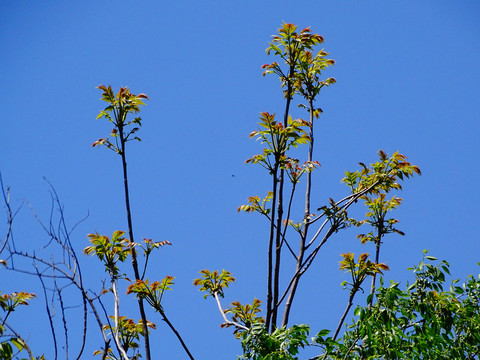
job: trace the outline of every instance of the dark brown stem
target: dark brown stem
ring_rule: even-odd
[[[340,320],[336,330],[332,339],[335,341],[339,333],[342,326],[349,311],[353,304],[353,300],[355,295],[359,288],[358,286],[357,286],[353,288],[349,297],[348,303],[346,308]]]
[[[311,170],[307,174],[305,201],[304,225],[300,240],[299,251],[297,257],[297,262],[295,272],[295,274],[300,274],[306,248],[305,245],[310,223],[309,221],[311,210],[310,206],[311,192]],[[282,327],[288,325],[289,316],[290,312],[296,292],[300,276],[294,275],[292,281],[289,294],[285,305],[282,323]],[[313,155],[314,136],[313,129],[313,98],[309,98],[310,124],[310,137],[311,141],[309,146],[308,161],[312,161]]]
[[[280,175],[278,181],[278,189],[277,212],[276,226],[275,243],[275,259],[274,272],[273,295],[272,318],[271,329],[272,333],[275,330],[277,321],[278,306],[280,273],[281,254],[282,242],[281,234],[282,234],[283,206],[283,196],[284,174],[284,169],[280,169]]]
[[[375,263],[378,264],[379,262],[379,255],[381,243],[381,240],[383,236],[383,217],[379,220],[378,225],[378,229],[376,246]],[[376,274],[375,272],[372,276],[371,288],[370,295],[370,299],[368,304],[368,308],[371,309],[373,302],[373,294],[375,293],[376,285]]]
[[[183,340],[180,334],[169,320],[166,315],[163,309],[160,307],[161,308],[157,308],[162,317],[162,319],[170,328],[174,333],[184,349],[187,354],[189,358],[189,359],[194,360],[193,356],[190,352],[187,346]]]
[[[0,186],[2,193],[4,201],[4,204],[6,208],[8,220],[7,221],[7,233],[3,242],[0,246],[0,254],[2,253],[6,246],[10,237],[12,229],[13,220],[14,216],[10,206],[10,194],[8,186],[6,193],[5,190],[2,177],[0,172]]]
[[[118,127],[121,145],[121,153],[122,163],[124,182],[125,202],[127,215],[129,239],[132,244],[134,241],[131,213],[129,195],[129,191],[127,171],[127,166],[125,150],[125,140],[123,130],[123,122],[119,122],[119,126]],[[145,347],[145,354],[147,360],[151,360],[150,349],[149,335],[148,331],[146,315],[142,298],[138,298],[138,303],[141,317],[143,325],[143,332]],[[140,281],[140,275],[139,273],[137,259],[135,249],[132,253],[132,266],[134,271],[135,279]],[[124,119],[118,119],[121,121]]]
[[[105,341],[104,348],[102,356],[102,360],[105,360],[107,358],[108,352],[110,342],[110,338],[109,340]]]
[[[273,182],[272,189],[273,194],[272,203],[272,212],[270,220],[270,231],[268,249],[268,259],[267,282],[267,302],[266,321],[265,325],[266,329],[269,329],[271,321],[272,313],[272,303],[273,299],[272,295],[273,291],[273,279],[272,275],[273,271],[273,243],[275,235],[275,206],[277,194],[277,182],[278,162],[276,159],[272,175]]]
[[[288,227],[288,222],[290,219],[291,212],[293,201],[294,196],[296,188],[296,184],[295,181],[292,185],[292,189],[290,194],[290,198],[288,203],[288,207],[287,211],[286,220],[287,221],[284,226],[282,236],[282,246],[284,242],[288,249],[291,253],[293,257],[297,260],[297,256],[293,251],[286,239],[286,234]]]
[[[53,317],[51,313],[50,308],[48,304],[48,300],[45,283],[44,282],[41,274],[36,263],[34,263],[35,270],[38,277],[41,283],[43,291],[45,301],[45,305],[47,314],[49,320],[50,328],[54,345],[54,359],[57,359],[58,354],[58,350],[56,337],[55,328],[53,322]]]
[[[272,322],[270,327],[272,332],[275,331],[277,320],[279,293],[280,271],[282,240],[282,232],[283,210],[283,196],[284,174],[284,169],[280,169],[280,175],[278,179],[279,186],[278,187],[277,214],[276,226],[275,243],[276,247],[275,252],[275,264],[273,284],[273,297],[272,318]],[[287,90],[286,103],[284,115],[284,126],[288,127],[289,110],[292,98],[294,93],[293,88],[293,80],[295,72],[295,66],[296,60],[290,64],[289,73],[287,80]],[[277,163],[285,156],[284,150],[279,156]]]
[[[65,356],[66,360],[68,360],[69,356],[69,343],[68,330],[66,318],[65,313],[65,308],[62,295],[61,290],[58,286],[55,277],[54,279],[55,291],[56,291],[58,298],[60,306],[62,320],[64,332],[65,340]],[[81,352],[83,351],[84,343],[83,343],[81,348]],[[84,311],[84,315],[85,317],[85,313]],[[85,329],[84,332],[85,334]]]

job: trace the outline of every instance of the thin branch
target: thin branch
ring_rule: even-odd
[[[77,356],[77,360],[79,360],[85,348],[87,331],[87,299],[83,290],[82,292],[83,312],[83,325],[82,344],[80,350]]]
[[[378,226],[378,241],[376,245],[376,249],[375,262],[377,265],[379,262],[379,257],[381,242],[381,238],[383,235],[381,230],[382,226]],[[368,307],[370,310],[373,304],[373,298],[375,293],[376,285],[376,274],[375,272],[372,276],[371,288],[370,293],[371,296],[368,305]],[[383,225],[383,221],[382,219],[382,223]]]
[[[276,158],[272,176],[273,183],[272,186],[272,191],[273,195],[271,204],[271,213],[270,230],[268,246],[268,258],[267,281],[267,302],[266,319],[265,326],[267,330],[270,326],[272,311],[272,305],[273,297],[272,299],[273,289],[273,280],[272,276],[273,268],[273,243],[276,229],[274,220],[275,218],[275,213],[276,209],[275,205],[277,200],[277,182],[278,162]]]
[[[54,277],[54,282],[55,290],[57,294],[59,300],[62,317],[62,321],[64,330],[65,342],[65,354],[66,360],[68,360],[69,354],[69,349],[68,332],[67,323],[65,313],[65,309],[63,301],[63,297],[62,297],[60,288],[59,288],[55,278]]]
[[[311,170],[307,174],[306,190],[305,195],[305,202],[304,225],[301,233],[300,234],[300,240],[298,256],[295,257],[296,261],[296,272],[301,269],[301,265],[303,261],[304,254],[308,247],[305,247],[305,242],[307,237],[309,226],[308,220],[311,213],[310,205],[311,195]],[[283,296],[280,302],[280,304],[289,290],[289,295],[286,301],[284,311],[282,322],[282,327],[287,326],[290,312],[296,292],[300,277],[294,276]],[[313,158],[314,135],[313,128],[314,121],[313,116],[313,97],[309,97],[310,117],[310,141],[307,161],[311,162]]]
[[[150,254],[150,253],[147,252],[145,257],[145,261],[143,270],[141,278],[141,280],[143,280],[145,276],[147,267]]]
[[[221,305],[219,297],[217,292],[215,292],[214,295],[215,298],[218,306],[218,308],[226,324],[229,325],[235,326],[236,328],[248,331],[249,329],[249,328],[233,321],[229,320],[228,319],[226,316],[224,311]]]
[[[344,312],[340,320],[333,337],[333,341],[335,341],[345,320],[346,317],[353,304],[353,300],[355,295],[358,290],[358,288],[353,288],[349,297],[348,303]]]
[[[316,256],[321,248],[335,231],[335,229],[333,225],[332,225],[327,232],[322,240],[322,241],[315,249],[306,259],[302,266],[302,269],[300,273],[302,275],[311,265]]]
[[[102,308],[108,327],[109,328],[111,329],[112,327],[112,323],[111,325],[110,319],[107,312],[105,307],[100,297],[101,296],[97,296],[96,299],[99,303],[101,308]],[[107,339],[104,329],[103,331],[103,326],[101,327],[102,331],[102,334],[104,338],[104,342],[107,343]],[[117,343],[114,340],[114,343],[116,347],[118,352],[120,353],[120,349]],[[98,321],[100,321],[100,319],[97,313],[96,314]],[[108,339],[108,344],[110,341],[110,339]]]
[[[104,347],[102,355],[102,360],[106,360],[108,353],[110,341],[110,339],[107,341],[105,341]]]
[[[353,202],[355,202],[362,196],[369,192],[373,189],[378,185],[380,184],[380,181],[377,181],[374,183],[369,187],[356,193],[347,196],[340,200],[335,203],[335,207],[341,204],[346,201],[348,201],[354,198]],[[316,222],[324,216],[326,214],[322,214],[316,217],[311,221],[308,223],[312,224]]]
[[[342,203],[348,200],[348,202],[340,207],[338,212],[345,211],[362,196],[369,192],[377,186],[381,182],[377,181],[369,187],[357,193],[348,196],[335,203],[332,207],[336,207]],[[306,248],[310,247],[317,238],[328,220],[327,218],[322,225],[309,242]],[[310,223],[312,223],[320,219],[324,214],[322,214]],[[323,241],[321,245],[323,245]]]
[[[314,258],[320,249],[321,247],[326,241],[331,234],[327,233],[327,234],[322,242],[316,250],[316,252],[314,255],[313,253],[309,255],[303,264],[303,265],[298,268],[295,273],[290,280],[290,281],[282,296],[279,301],[280,304],[288,293],[289,293],[290,289],[294,282],[296,277],[301,277],[312,263]],[[307,264],[306,268],[305,269],[305,264]]]
[[[119,338],[119,302],[119,298],[116,285],[116,280],[114,276],[112,274],[112,280],[111,280],[113,295],[114,293],[114,314],[115,328],[113,332],[113,337],[119,351],[124,360],[129,360],[128,356],[125,350],[121,344]]]
[[[175,334],[177,338],[180,342],[184,350],[187,354],[190,359],[190,360],[194,360],[194,358],[187,346],[183,340],[180,334],[169,320],[163,310],[161,310],[160,313],[162,316],[162,320],[170,327],[171,331]]]
[[[119,135],[121,147],[121,154],[124,183],[124,192],[128,226],[130,242],[134,242],[132,219],[131,214],[129,193],[128,176],[125,149],[126,140],[124,137],[123,129],[126,112],[124,117],[117,119],[119,120],[118,125]],[[138,303],[142,321],[146,360],[151,360],[150,344],[149,339],[149,334],[147,324],[147,320],[144,307],[143,299],[139,296]],[[140,280],[139,270],[137,261],[136,252],[132,250],[132,265],[136,280]],[[122,116],[122,111],[117,115]]]
[[[46,310],[50,325],[50,329],[51,331],[54,344],[54,359],[57,359],[58,352],[57,345],[56,335],[52,317],[49,306],[48,305],[48,300],[47,296],[46,289],[42,276],[38,270],[37,264],[34,261],[34,266],[37,271],[37,275],[41,283],[44,295],[45,303]]]
[[[2,321],[3,325],[17,338],[21,340],[23,347],[28,353],[30,358],[30,360],[35,360],[33,353],[27,344],[26,340],[21,337],[8,323],[4,322],[2,318],[0,316],[0,321]]]
[[[291,248],[287,240],[286,239],[286,233],[288,226],[288,222],[290,218],[292,203],[293,203],[293,199],[296,187],[296,183],[294,182],[292,186],[292,188],[288,205],[287,212],[286,221],[282,235],[282,244],[285,243],[288,249],[294,258],[297,260],[297,256]]]
[[[277,321],[280,278],[280,268],[282,244],[281,239],[281,226],[283,218],[283,196],[284,176],[285,170],[281,166],[280,170],[280,174],[278,178],[278,189],[277,212],[277,224],[275,243],[276,247],[275,256],[273,287],[273,303],[271,320],[272,322],[270,326],[271,331],[275,330]],[[290,59],[291,61],[289,65],[289,74],[286,80],[287,85],[286,100],[283,123],[284,123],[285,129],[288,125],[289,111],[292,98],[294,94],[293,80],[295,71],[296,59]],[[284,150],[280,155],[282,158],[285,154]]]
[[[21,209],[21,204],[18,209],[13,212],[10,205],[10,190],[8,186],[6,190],[4,186],[2,177],[0,172],[0,187],[2,191],[2,195],[4,200],[4,204],[6,208],[7,218],[7,232],[3,241],[0,247],[0,254],[2,253],[7,245],[12,233],[12,229],[13,221],[15,217]]]
[[[16,250],[15,242],[13,240],[8,249],[11,262],[7,269],[34,276],[40,277],[42,281],[46,278],[53,279],[54,287],[58,293],[64,324],[64,330],[67,326],[64,310],[68,308],[63,302],[63,298],[60,293],[62,289],[72,284],[80,291],[82,297],[83,307],[83,331],[81,347],[77,356],[77,360],[81,357],[85,347],[86,339],[88,313],[87,308],[89,305],[94,315],[105,343],[108,341],[103,328],[103,324],[92,300],[88,295],[83,286],[83,279],[77,256],[70,240],[73,229],[86,219],[84,218],[77,222],[72,229],[67,230],[64,214],[64,209],[60,202],[58,195],[52,185],[45,179],[52,189],[50,191],[52,203],[48,227],[44,224],[31,205],[29,205],[36,220],[50,238],[48,244],[41,249],[44,249],[53,241],[59,246],[63,254],[62,261],[46,260],[36,255],[35,252],[31,253]],[[21,257],[30,259],[35,266],[35,271],[17,268],[14,261],[15,257]],[[57,226],[54,226],[54,208],[58,209],[59,218]],[[68,281],[68,284],[62,287],[57,282],[61,279]],[[69,351],[68,335],[65,336],[67,355]],[[44,270],[38,267],[39,264],[44,265]],[[51,270],[51,274],[47,273]]]

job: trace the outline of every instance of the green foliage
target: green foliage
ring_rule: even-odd
[[[144,250],[144,254],[148,257],[152,252],[155,249],[168,245],[173,245],[168,241],[167,240],[155,242],[151,239],[148,239],[144,238],[145,246],[143,246],[140,244],[137,245]]]
[[[294,360],[299,358],[295,356],[299,353],[299,349],[309,345],[308,337],[309,329],[309,325],[295,325],[289,328],[278,328],[270,334],[263,324],[254,324],[251,329],[243,334],[242,339],[242,347],[245,354],[239,359],[263,360]]]
[[[365,219],[361,221],[351,221],[354,225],[359,226],[366,224],[373,228],[371,232],[359,234],[357,237],[364,244],[370,241],[380,247],[383,236],[389,233],[396,233],[404,236],[404,233],[395,227],[399,220],[393,218],[387,219],[387,213],[400,206],[402,199],[394,195],[388,200],[386,194],[393,190],[401,190],[402,188],[399,182],[416,174],[420,175],[421,172],[418,166],[409,163],[406,156],[396,152],[390,157],[380,149],[379,154],[380,160],[368,167],[364,164],[360,163],[362,170],[354,172],[346,172],[346,176],[341,180],[351,188],[352,194],[357,194],[368,189],[370,190],[360,197],[364,202],[368,210]]]
[[[17,307],[21,305],[29,305],[28,301],[36,297],[35,293],[19,292],[15,292],[13,293],[0,295],[0,307],[3,311],[2,321],[0,324],[0,338],[3,338],[6,328],[6,322],[11,313],[14,312]],[[29,358],[34,359],[28,346],[24,339],[16,335],[15,336],[11,336],[6,340],[0,342],[0,360],[11,360],[20,353],[25,350],[29,353]],[[36,358],[38,359],[44,359],[43,355]]]
[[[36,297],[35,293],[19,292],[15,292],[11,294],[6,294],[0,295],[0,307],[8,314],[15,310],[16,307],[22,305],[28,305],[28,301]]]
[[[350,188],[353,194],[358,193],[366,189],[371,189],[372,194],[378,194],[383,191],[387,193],[393,190],[401,190],[402,188],[398,181],[412,176],[415,174],[422,175],[419,167],[408,162],[406,156],[397,151],[390,158],[383,150],[379,150],[380,161],[373,163],[368,167],[363,163],[359,163],[362,169],[355,172],[346,172],[342,182],[346,183]]]
[[[126,260],[128,255],[132,253],[135,244],[130,242],[125,238],[123,236],[126,232],[117,230],[113,234],[111,239],[104,235],[100,235],[97,233],[87,235],[92,245],[87,247],[83,251],[85,255],[96,255],[105,265],[106,269],[111,276],[117,278],[119,270],[116,264],[118,261],[123,262]]]
[[[168,290],[172,290],[173,281],[174,277],[170,276],[166,276],[161,282],[155,280],[151,285],[147,279],[143,280],[138,279],[135,283],[130,285],[127,290],[127,294],[134,293],[138,299],[138,297],[145,299],[156,311],[163,312],[161,304],[164,292]]]
[[[224,288],[227,288],[235,279],[229,271],[223,270],[220,273],[216,270],[212,272],[206,269],[200,271],[202,277],[194,280],[194,286],[200,286],[199,292],[200,291],[206,292],[204,298],[208,298],[208,295],[214,296],[217,295],[223,298],[224,296]]]
[[[121,155],[125,151],[124,144],[128,141],[135,140],[142,141],[139,137],[134,135],[141,126],[141,117],[136,117],[132,120],[128,120],[128,115],[140,112],[140,106],[145,105],[143,98],[148,100],[148,96],[142,93],[137,95],[131,93],[128,87],[121,87],[116,96],[110,86],[101,85],[96,88],[102,90],[102,100],[109,104],[105,109],[100,112],[96,119],[105,118],[114,125],[110,135],[114,140],[114,142],[108,138],[102,138],[94,142],[91,147],[94,147],[103,145]]]
[[[382,236],[389,233],[397,233],[401,235],[406,235],[402,232],[393,226],[399,222],[397,219],[385,219],[387,212],[397,208],[401,203],[402,199],[394,196],[389,200],[386,199],[386,193],[381,193],[375,198],[367,195],[361,198],[365,200],[365,204],[369,210],[366,214],[366,219],[357,224],[359,225],[368,224],[373,228],[378,230],[377,235],[372,231],[366,234],[360,234],[356,237],[364,244],[369,241],[378,244],[381,240]]]
[[[22,339],[15,337],[13,337],[8,340],[0,343],[0,360],[9,360],[13,359],[17,352],[18,353],[25,349],[26,344]],[[1,336],[2,332],[0,332]]]
[[[312,34],[310,28],[306,28],[297,33],[297,27],[293,24],[283,23],[282,27],[279,29],[278,34],[274,36],[272,41],[266,51],[268,55],[272,54],[281,58],[287,66],[287,71],[282,70],[282,67],[276,62],[263,65],[264,71],[263,75],[270,74],[275,74],[280,78],[284,92],[285,98],[291,99],[295,91],[308,91],[317,86],[318,75],[328,66],[334,64],[333,60],[327,60],[323,58],[327,55],[322,49],[316,57],[311,57],[311,52],[314,46],[320,44],[324,41],[323,37],[317,34]],[[312,86],[307,86],[306,82]],[[317,93],[321,89],[317,88]],[[333,80],[327,83],[333,83]],[[314,97],[316,94],[311,93]]]
[[[379,264],[375,263],[368,259],[369,253],[364,253],[359,256],[358,262],[355,262],[354,258],[354,254],[350,252],[346,254],[342,254],[343,259],[340,263],[340,270],[345,270],[351,274],[352,283],[345,282],[341,285],[347,285],[351,287],[351,292],[356,292],[360,287],[363,282],[368,276],[372,276],[378,273],[382,274],[382,271],[389,270],[389,267],[385,264],[381,263]]]
[[[141,358],[139,351],[138,353],[140,335],[143,335],[143,324],[141,319],[137,324],[135,321],[124,316],[118,316],[118,327],[113,327],[109,325],[104,325],[104,331],[110,331],[112,334],[118,330],[118,335],[120,342],[120,344],[125,351],[133,350],[133,355],[128,358],[132,360],[137,360]],[[106,355],[105,359],[109,359],[116,360],[117,358],[114,354],[111,348],[109,348]],[[147,325],[149,328],[156,329],[156,325],[154,323],[148,322]],[[93,353],[93,355],[102,355],[104,350],[98,350]],[[109,317],[114,320],[113,316]]]
[[[258,212],[263,215],[268,216],[271,211],[271,209],[267,208],[267,203],[271,200],[273,196],[273,192],[268,192],[267,196],[265,197],[260,201],[260,198],[257,196],[253,196],[248,198],[248,200],[249,204],[239,206],[237,210],[238,212],[242,211],[247,212]]]
[[[232,322],[241,324],[249,329],[255,324],[263,324],[265,321],[264,317],[256,315],[261,312],[260,308],[262,301],[254,298],[252,305],[248,304],[244,305],[237,301],[232,302],[230,307],[223,311],[226,314],[232,314]],[[246,330],[241,328],[236,328],[234,333],[237,338],[240,338],[241,336]],[[235,324],[229,323],[225,323],[220,326],[223,327],[229,327]]]
[[[376,291],[375,296],[377,300],[372,306],[357,307],[355,311],[356,319],[348,328],[341,341],[336,342],[329,338],[324,338],[325,332],[316,336],[315,343],[325,349],[325,355],[317,358],[334,359],[406,359],[480,359],[480,277],[469,276],[461,286],[456,285],[459,280],[454,280],[448,291],[444,291],[445,275],[449,273],[449,265],[445,260],[436,265],[425,261],[435,261],[435,257],[425,256],[418,266],[412,268],[416,278],[414,283],[402,290],[398,282],[391,282],[389,286],[381,285]]]
[[[324,80],[319,79],[323,70],[326,70],[329,66],[333,66],[335,62],[334,60],[326,58],[329,54],[322,49],[314,57],[312,51],[306,50],[300,54],[297,66],[295,89],[307,100],[313,100],[324,86],[329,86],[335,83],[335,79],[331,77]],[[321,112],[321,109],[315,109],[314,116],[318,118]]]
[[[285,167],[288,162],[293,160],[287,158],[284,153],[294,146],[295,148],[302,144],[306,144],[310,139],[306,132],[303,128],[309,126],[308,122],[300,119],[294,120],[289,116],[286,127],[283,123],[275,120],[275,114],[271,114],[267,112],[262,112],[259,124],[262,129],[257,131],[253,131],[250,135],[251,138],[255,137],[257,140],[261,140],[261,143],[266,145],[261,154],[254,155],[252,158],[246,160],[246,163],[259,164],[265,168],[272,174],[275,170],[276,166]]]

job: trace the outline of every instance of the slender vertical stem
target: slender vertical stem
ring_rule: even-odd
[[[286,234],[288,227],[289,223],[288,222],[290,219],[293,200],[295,194],[296,186],[297,182],[293,182],[292,184],[292,188],[290,194],[287,209],[287,213],[285,219],[286,219],[285,223],[283,227],[283,231],[281,236],[282,240],[282,245],[284,241],[285,242],[290,251],[295,258],[296,259],[297,257],[293,252],[288,243],[286,240]],[[281,304],[281,299],[280,302]]]
[[[110,339],[106,341],[105,340],[104,347],[102,355],[102,360],[106,360],[107,356],[108,356],[108,352],[110,341]]]
[[[283,203],[284,168],[281,168],[278,180],[277,212],[275,242],[275,263],[273,285],[272,323],[270,327],[272,332],[275,330],[277,321],[280,275],[280,271],[282,240]],[[290,65],[288,78],[287,79],[287,88],[286,105],[284,115],[284,126],[288,127],[289,110],[292,98],[293,98],[293,80],[295,72],[295,63]],[[285,149],[281,149],[282,153],[279,153],[279,158],[277,162],[277,166],[281,165],[279,163],[285,155]],[[272,214],[272,220],[275,218]]]
[[[164,311],[163,310],[161,311],[162,319],[163,321],[167,323],[167,324],[174,333],[184,349],[188,356],[190,360],[194,360],[194,358],[192,354],[190,352],[187,346],[179,333],[173,325],[166,316]]]
[[[4,205],[5,205],[8,216],[6,217],[8,218],[7,223],[7,231],[4,241],[3,239],[3,243],[0,247],[0,254],[2,253],[6,246],[10,237],[12,229],[12,225],[14,216],[11,209],[10,204],[10,192],[8,186],[6,193],[4,186],[2,177],[0,172],[0,186],[4,200]]]
[[[378,228],[376,247],[375,263],[378,264],[379,262],[379,255],[381,243],[381,240],[383,236],[383,224],[384,218],[382,217],[377,224]],[[373,302],[373,294],[375,293],[376,285],[376,273],[372,274],[371,290],[370,292],[371,296],[368,304],[368,308],[371,309]]]
[[[332,339],[334,341],[335,341],[339,333],[342,326],[349,311],[353,304],[353,299],[358,289],[353,288],[355,289],[352,289],[351,294],[350,294],[347,306],[340,320],[336,330]]]
[[[305,213],[304,218],[306,222],[304,228],[305,238],[308,231],[309,224],[308,219],[310,215],[311,211],[310,205],[311,195],[311,182],[312,172],[308,170],[307,175],[306,187],[305,202]],[[307,161],[310,162],[313,160],[314,136],[314,116],[313,97],[310,97],[309,100],[310,134],[309,133],[310,139],[309,149]]]
[[[36,273],[41,283],[42,288],[43,290],[47,315],[49,320],[50,328],[54,345],[54,359],[56,360],[58,355],[58,349],[56,336],[55,329],[53,322],[53,316],[51,313],[50,308],[48,304],[47,292],[45,284],[43,280],[42,275],[39,270],[36,262],[35,261],[33,265],[34,265]]]
[[[272,316],[271,331],[275,331],[277,320],[278,305],[279,291],[280,265],[281,259],[282,237],[281,239],[282,230],[283,210],[283,196],[284,174],[284,169],[280,169],[280,174],[278,180],[278,189],[277,212],[276,226],[275,243],[275,255],[274,276],[273,293]]]
[[[119,127],[119,134],[121,145],[121,153],[122,163],[124,182],[125,202],[127,215],[129,238],[130,242],[134,242],[133,230],[130,206],[129,193],[127,166],[125,150],[125,140],[123,130],[123,119],[120,119],[118,129]],[[145,354],[147,360],[151,360],[149,336],[146,316],[142,297],[138,299],[139,308],[143,326],[143,334],[145,346]],[[139,281],[140,277],[138,268],[138,264],[135,249],[132,252],[132,266],[134,271],[135,279]]]
[[[119,305],[120,301],[117,288],[116,279],[114,275],[111,275],[112,290],[114,295],[114,317],[115,325],[114,336],[114,340],[120,353],[124,360],[129,360],[128,356],[125,350],[120,342],[119,335]]]
[[[344,312],[340,320],[336,330],[332,339],[334,341],[335,341],[338,335],[346,317],[353,304],[353,300],[355,295],[359,288],[360,284],[356,285],[355,284],[351,291],[349,298],[348,303]],[[326,359],[328,354],[326,351],[324,355],[323,354],[322,360]],[[317,357],[313,359],[318,359],[321,357]],[[349,352],[352,351],[350,347]]]
[[[268,249],[268,260],[267,283],[267,304],[266,321],[265,325],[266,329],[269,329],[271,321],[272,313],[272,306],[273,280],[272,276],[273,268],[273,244],[275,233],[275,206],[277,194],[277,182],[278,162],[276,159],[272,175],[273,182],[272,187],[273,196],[272,201],[272,205],[270,223],[270,231]]]
[[[285,305],[282,323],[282,327],[287,325],[288,323],[290,311],[292,306],[299,280],[302,273],[301,271],[303,264],[303,260],[306,248],[305,247],[306,240],[310,223],[308,220],[311,212],[310,204],[311,194],[311,173],[310,170],[307,175],[305,202],[304,226],[302,231],[297,259],[296,268],[289,294]],[[314,121],[313,110],[313,97],[309,97],[310,126],[310,142],[308,156],[308,161],[312,161],[313,157],[314,136],[313,119]]]

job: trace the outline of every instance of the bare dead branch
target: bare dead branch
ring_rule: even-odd
[[[22,205],[21,205],[13,212],[10,205],[10,190],[8,186],[5,190],[2,177],[0,172],[0,187],[1,189],[5,207],[7,220],[7,229],[5,237],[2,242],[0,246],[0,255],[4,251],[12,234],[12,227],[13,221],[15,217],[21,209]]]
[[[97,322],[105,344],[109,343],[103,327],[104,322],[101,318],[94,303],[96,299],[101,305],[101,300],[97,297],[90,297],[84,287],[81,269],[76,253],[71,241],[71,235],[73,231],[86,217],[80,220],[71,228],[67,229],[64,213],[64,208],[60,201],[57,193],[51,184],[47,181],[50,187],[51,201],[51,207],[47,225],[43,222],[30,204],[29,205],[34,217],[49,239],[40,249],[41,253],[55,244],[54,252],[60,250],[60,260],[56,260],[53,256],[50,261],[33,251],[25,251],[17,249],[17,245],[11,236],[5,247],[8,253],[8,262],[7,269],[39,278],[43,289],[51,328],[55,331],[52,315],[47,300],[47,290],[52,291],[52,305],[55,301],[59,302],[62,315],[63,330],[65,339],[65,358],[69,358],[70,349],[68,337],[68,330],[67,317],[65,312],[68,307],[62,295],[62,289],[72,285],[80,292],[83,310],[82,319],[82,340],[76,358],[80,359],[85,348],[88,323],[88,308],[90,308]],[[15,258],[21,258],[29,260],[35,265],[33,270],[16,265]],[[55,357],[58,357],[58,339],[54,334]],[[53,288],[49,290],[45,282],[48,278],[53,284]],[[4,201],[7,207],[9,197],[4,193]],[[105,313],[105,318],[108,323],[108,317]]]
[[[54,277],[55,292],[57,293],[57,297],[59,301],[61,311],[63,327],[64,331],[65,341],[65,354],[66,360],[68,360],[69,354],[69,350],[68,331],[67,322],[65,312],[65,308],[62,295],[61,290],[58,286],[56,279]]]
[[[56,338],[55,327],[53,323],[53,317],[51,313],[50,308],[48,304],[48,299],[47,294],[46,287],[41,274],[38,270],[36,263],[33,264],[37,271],[37,275],[39,279],[42,286],[44,296],[46,312],[49,320],[51,335],[52,333],[52,338],[54,345],[54,359],[57,359],[58,351],[57,340]]]

